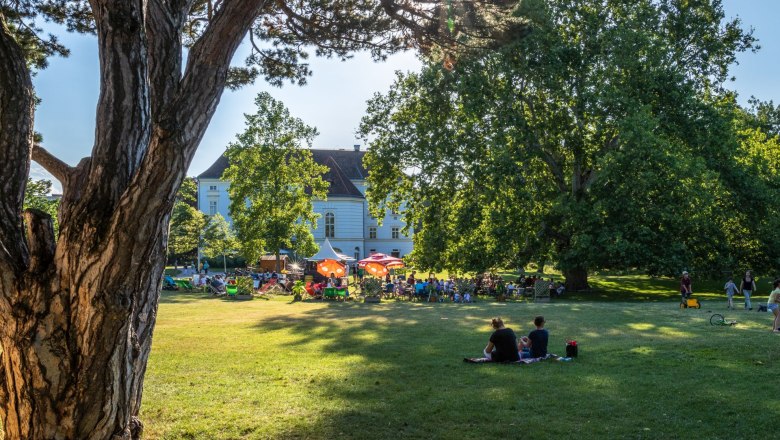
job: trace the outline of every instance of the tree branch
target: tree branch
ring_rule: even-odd
[[[32,151],[32,159],[40,165],[57,179],[65,186],[74,170],[75,169],[53,155],[42,146],[39,144],[35,144]]]

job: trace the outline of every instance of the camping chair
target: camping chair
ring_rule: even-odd
[[[263,293],[268,293],[273,287],[277,285],[277,278],[272,278],[264,284],[263,285],[258,292],[258,293],[262,294]]]
[[[195,289],[194,288],[190,281],[185,279],[176,279],[175,281],[178,286],[182,289],[190,292]]]
[[[332,299],[336,299],[338,294],[336,288],[332,287],[327,287],[323,289],[323,297],[326,299],[330,298]]]
[[[179,288],[177,284],[173,279],[172,277],[166,275],[164,278],[162,289],[165,290],[178,290]]]
[[[227,285],[226,286],[226,292],[228,296],[233,296],[237,295],[238,288],[237,285],[233,284],[229,284]]]
[[[221,296],[226,294],[227,292],[225,288],[225,286],[218,288],[214,286],[213,286],[210,282],[205,285],[210,293],[213,295],[217,296]]]

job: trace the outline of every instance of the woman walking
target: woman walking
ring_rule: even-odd
[[[754,278],[753,278],[750,270],[747,270],[745,276],[740,285],[740,290],[743,294],[745,298],[745,306],[744,306],[746,310],[752,310],[751,297],[755,290],[756,286]]]

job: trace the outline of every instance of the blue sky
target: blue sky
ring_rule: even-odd
[[[263,81],[235,92],[225,91],[222,99],[189,170],[189,175],[197,175],[211,165],[244,127],[244,113],[254,112],[253,101],[258,91],[267,91],[287,106],[293,114],[319,130],[320,135],[313,144],[318,148],[351,148],[353,144],[363,144],[354,134],[365,109],[366,102],[374,93],[386,91],[394,79],[395,71],[416,70],[420,64],[413,52],[394,55],[382,63],[374,63],[366,54],[358,54],[346,63],[330,59],[314,59],[311,63],[314,74],[304,87],[286,85],[281,89],[268,86]],[[60,38],[71,50],[71,57],[52,59],[48,68],[38,73],[34,79],[35,91],[43,101],[36,113],[36,130],[43,134],[45,147],[72,166],[90,153],[94,136],[95,109],[98,95],[98,71],[96,42],[94,37],[62,33]],[[780,0],[723,0],[727,17],[740,16],[745,27],[753,27],[761,48],[760,52],[740,54],[738,65],[731,70],[737,80],[730,87],[739,93],[741,102],[745,102],[751,95],[766,100],[780,101],[780,30],[776,21],[780,15]],[[33,164],[32,178],[49,178],[41,168]],[[234,62],[241,63],[244,57],[239,54]]]

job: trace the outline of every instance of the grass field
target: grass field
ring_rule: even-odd
[[[637,296],[647,295],[644,301],[600,301],[601,291],[576,295],[549,304],[481,302],[471,305],[414,303],[389,301],[374,305],[349,302],[290,302],[290,297],[236,302],[187,293],[163,292],[146,380],[142,414],[148,439],[356,439],[435,438],[452,439],[515,438],[560,438],[747,439],[776,438],[777,419],[780,414],[780,336],[770,333],[770,314],[743,311],[725,312],[725,299],[705,296],[703,310],[680,310],[667,281],[654,281],[637,279]],[[464,356],[479,356],[490,334],[489,318],[498,315],[519,334],[532,330],[532,318],[539,313],[547,317],[551,351],[562,354],[566,338],[578,339],[581,356],[572,362],[547,361],[530,365],[474,365],[461,362]],[[736,327],[714,327],[709,324],[710,310],[740,321]],[[633,279],[597,279],[597,286],[612,282],[624,286]]]

